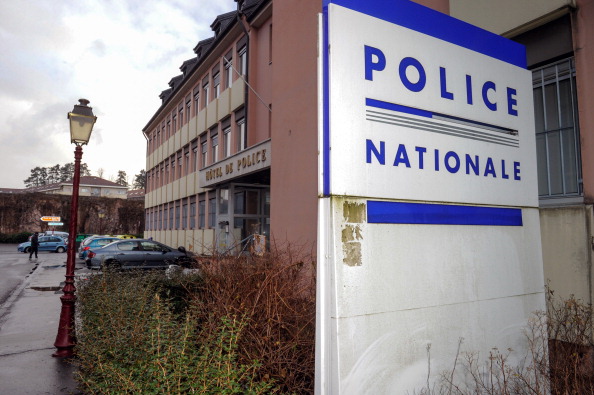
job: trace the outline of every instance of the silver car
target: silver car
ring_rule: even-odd
[[[123,239],[111,243],[99,248],[91,249],[88,253],[85,261],[88,268],[95,269],[105,269],[109,268],[116,269],[145,268],[166,268],[170,265],[188,266],[192,261],[192,254],[186,251],[184,247],[174,249],[161,243],[152,240],[144,239]]]

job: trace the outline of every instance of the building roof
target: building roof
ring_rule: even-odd
[[[184,77],[184,79],[187,74],[188,71],[192,69],[193,65],[197,63],[198,62],[198,58],[196,57],[194,57],[183,62],[182,67],[181,65],[180,69],[182,72]]]
[[[80,176],[80,185],[97,186],[106,186],[120,188],[129,188],[127,187],[108,180],[99,177],[93,176]],[[72,184],[72,180],[65,183],[66,184]]]
[[[228,26],[230,25],[234,18],[236,18],[237,13],[236,11],[232,11],[224,14],[218,15],[213,22],[210,27],[215,33],[215,38],[220,34],[225,31]]]
[[[195,54],[196,54],[198,59],[201,58],[204,53],[209,49],[212,44],[214,40],[214,36],[206,39],[199,41],[197,45],[195,46],[193,50]]]
[[[80,186],[87,186],[119,188],[127,189],[128,187],[121,185],[111,181],[94,176],[80,176]],[[68,181],[62,182],[44,185],[42,186],[29,188],[24,191],[28,192],[41,192],[50,190],[57,189],[64,185],[72,185],[74,181],[70,180]]]
[[[127,198],[130,199],[144,199],[145,197],[145,189],[137,189],[133,190],[129,190],[127,193]]]
[[[23,193],[27,191],[26,189],[10,188],[0,188],[0,193],[4,193],[13,194]]]
[[[169,82],[170,88],[162,91],[159,95],[161,102],[161,106],[142,130],[145,132],[158,113],[166,106],[170,99],[183,84],[187,76],[191,75],[193,71],[199,67],[206,56],[227,33],[238,20],[237,16],[238,12],[246,17],[248,21],[255,17],[262,8],[272,0],[235,0],[238,4],[239,10],[231,11],[217,16],[211,25],[211,28],[215,34],[215,36],[199,41],[194,50],[197,56],[195,63],[191,59],[184,62],[180,67],[183,74],[175,77]],[[182,79],[178,80],[179,76]]]

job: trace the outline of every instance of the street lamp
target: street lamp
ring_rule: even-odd
[[[85,99],[79,99],[79,104],[75,105],[73,110],[67,114],[70,124],[71,143],[76,144],[75,155],[73,185],[69,229],[65,282],[63,289],[63,295],[60,297],[62,304],[58,331],[54,345],[57,349],[52,357],[73,357],[73,349],[76,343],[74,318],[75,314],[76,289],[74,284],[75,252],[80,176],[80,165],[82,157],[82,146],[88,143],[95,122],[97,118],[93,115],[92,108],[88,106],[89,101]]]

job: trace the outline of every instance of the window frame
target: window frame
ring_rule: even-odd
[[[535,131],[538,177],[538,187],[539,199],[543,200],[565,198],[578,198],[583,196],[582,171],[579,122],[578,115],[575,62],[573,56],[541,66],[532,70],[535,118]],[[569,81],[569,92],[562,90],[562,84],[567,88],[566,81]],[[562,93],[566,94],[563,101]]]

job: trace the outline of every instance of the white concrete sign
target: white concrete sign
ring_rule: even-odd
[[[461,337],[463,351],[478,352],[484,361],[492,347],[516,350],[510,361],[522,359],[525,347],[522,329],[531,313],[544,308],[542,263],[539,224],[531,73],[526,68],[523,46],[406,0],[383,1],[325,0],[320,35],[320,155],[316,388],[317,393],[417,393],[426,383],[430,365],[432,383],[443,369],[451,369]]]

